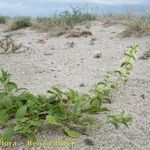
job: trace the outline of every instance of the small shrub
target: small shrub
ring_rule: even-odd
[[[146,17],[148,16],[144,17],[137,17],[133,18],[129,21],[128,22],[126,30],[122,32],[122,35],[125,37],[135,35],[135,36],[150,35],[150,16]]]
[[[2,54],[12,52],[13,53],[20,49],[22,46],[21,42],[19,45],[16,44],[14,40],[10,37],[6,37],[0,40],[0,51],[2,49],[1,55]]]
[[[16,30],[24,28],[29,27],[32,25],[31,20],[31,18],[27,17],[20,17],[16,18],[12,24],[10,26],[10,30]]]
[[[0,16],[0,24],[5,24],[6,22],[6,17],[4,16]]]

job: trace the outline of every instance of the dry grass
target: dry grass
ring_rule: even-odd
[[[67,32],[65,31],[71,30],[75,25],[87,22],[87,21],[91,21],[96,19],[96,15],[90,13],[82,12],[81,10],[77,9],[73,9],[70,11],[66,11],[58,15],[57,15],[50,17],[43,17],[35,19],[33,24],[33,28],[43,32],[48,32],[52,35],[60,36],[61,35],[65,33]]]
[[[104,27],[108,27],[115,24],[119,23],[123,24],[127,26],[125,30],[121,34],[122,38],[123,37],[135,36],[150,35],[150,15],[138,16],[136,16],[132,14],[117,14],[109,13],[104,15],[98,16],[96,14],[85,12],[79,9],[71,9],[71,11],[65,11],[62,13],[49,17],[38,17],[34,19],[32,19],[28,17],[19,17],[12,19],[12,22],[10,22],[8,31],[16,30],[32,26],[32,28],[37,30],[41,32],[46,32],[50,33],[50,35],[54,36],[58,36],[58,37],[64,34],[68,33],[72,34],[74,26],[80,24],[86,23],[86,25],[88,25],[87,23],[94,20],[99,20],[104,22]],[[4,17],[0,16],[0,24],[6,22],[6,17]],[[77,34],[79,33],[75,33],[73,37],[79,37],[82,36]],[[89,26],[86,27],[89,28]]]
[[[72,38],[85,37],[92,36],[92,32],[88,31],[73,31],[69,32],[69,34],[65,37],[70,38],[71,37]]]
[[[150,35],[150,14],[145,14],[142,16],[138,16],[133,14],[135,13],[118,14],[109,13],[101,16],[99,16],[99,20],[103,22],[104,22],[104,26],[107,27],[111,26],[112,25],[117,23],[125,25],[126,27],[125,32],[124,30],[121,34],[122,37],[127,37],[134,36],[139,37],[145,35]]]
[[[144,52],[143,55],[138,59],[142,59],[146,60],[150,59],[150,48],[149,50]]]
[[[150,35],[150,16],[136,17],[135,15],[133,18],[128,21],[126,30],[122,32],[122,36],[124,37],[128,37],[133,35],[134,36],[140,37],[141,36],[146,35]]]
[[[20,44],[16,44],[14,40],[10,37],[8,37],[10,36],[6,37],[0,40],[0,52],[2,49],[2,53],[1,51],[0,54],[1,54],[10,53],[8,52],[14,53],[22,47],[22,46],[21,42]]]

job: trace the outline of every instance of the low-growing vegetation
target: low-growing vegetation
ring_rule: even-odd
[[[4,16],[0,16],[0,24],[5,24],[6,22],[6,17]]]
[[[31,18],[29,17],[19,17],[15,18],[11,24],[9,26],[9,30],[16,30],[29,27],[32,25]]]
[[[47,17],[39,17],[35,18],[25,17],[21,17],[11,18],[11,20],[9,24],[8,22],[9,27],[8,31],[12,30],[11,31],[20,29],[33,26],[31,27],[41,32],[46,32],[50,33],[51,36],[58,36],[58,37],[64,34],[70,34],[69,37],[73,37],[88,36],[93,35],[89,32],[91,31],[75,32],[73,29],[75,25],[81,24],[96,20],[100,20],[100,21],[104,22],[104,27],[108,27],[117,23],[122,24],[126,26],[126,29],[121,34],[122,37],[126,37],[130,36],[135,35],[135,36],[150,35],[150,17],[149,15],[137,16],[131,13],[123,14],[116,14],[110,13],[98,16],[96,13],[91,13],[86,12],[81,9],[77,9],[73,8],[71,10],[67,10],[59,14],[53,16]],[[0,16],[0,24],[2,24],[6,23],[6,17],[4,16]],[[88,29],[90,28],[90,24],[87,24],[86,27]]]
[[[136,17],[135,15],[133,18],[128,21],[126,30],[124,31],[123,31],[122,35],[125,37],[132,36],[132,35],[140,37],[140,36],[145,35],[150,35],[150,16]]]
[[[81,93],[77,91],[70,89],[68,91],[64,91],[54,87],[47,91],[50,96],[40,95],[35,95],[25,89],[19,88],[18,85],[10,80],[10,75],[7,71],[1,70],[0,81],[0,88],[1,86],[0,95],[0,125],[6,130],[0,135],[4,141],[10,141],[14,135],[21,135],[35,142],[36,138],[36,134],[40,129],[46,125],[54,126],[59,128],[67,135],[73,138],[77,138],[81,134],[85,133],[88,128],[96,128],[106,124],[110,124],[117,128],[123,123],[126,127],[131,120],[132,122],[132,116],[127,114],[121,113],[114,115],[111,114],[111,111],[106,108],[104,104],[111,101],[111,96],[114,91],[118,90],[121,84],[128,82],[129,75],[131,75],[136,57],[138,45],[134,44],[129,49],[125,54],[125,56],[120,68],[111,74],[107,75],[103,82],[98,83],[89,93]],[[105,120],[97,121],[92,114],[102,113],[107,112],[105,115]]]
[[[125,32],[124,30],[121,34],[122,37],[136,36],[139,37],[143,35],[150,35],[150,15],[145,13],[144,15],[140,16],[136,15],[132,12],[128,12],[125,14],[121,14],[109,13],[102,15],[98,16],[97,18],[103,22],[104,22],[104,27],[108,27],[114,24],[117,24],[118,23],[126,26]]]
[[[44,31],[49,32],[53,35],[60,35],[66,33],[66,31],[67,31],[73,28],[75,25],[87,22],[87,21],[91,21],[96,19],[96,15],[91,13],[83,12],[83,11],[79,9],[74,9],[74,8],[70,11],[65,11],[62,13],[58,15],[53,16],[48,18],[49,17],[38,17],[35,21],[33,27],[39,30],[40,31]]]

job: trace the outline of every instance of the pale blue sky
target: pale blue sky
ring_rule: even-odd
[[[122,5],[121,7],[124,5],[125,6],[126,4],[131,5],[139,5],[135,7],[140,7],[140,4],[143,8],[143,5],[149,8],[150,8],[150,0],[0,0],[0,15],[9,15],[13,16],[20,15],[29,15],[33,16],[40,15],[48,15],[56,12],[56,11],[60,12],[65,10],[71,5],[77,7],[84,7],[86,2],[89,3],[89,7],[92,8],[96,7],[97,6],[108,5],[115,6],[116,8],[114,9],[120,9],[116,6],[118,5]],[[109,9],[111,8],[106,8],[106,7],[104,8]],[[61,6],[60,4],[61,2]],[[111,6],[107,6],[109,7]],[[123,8],[119,8],[121,9]],[[92,3],[94,4],[91,4]]]
[[[150,1],[148,0],[0,0],[0,8],[3,7],[5,7],[13,5],[19,6],[22,5],[29,3],[31,4],[40,3],[51,3],[56,2],[69,3],[73,2],[71,3],[92,3],[107,4],[115,4],[113,5],[120,4],[140,4],[145,3]]]

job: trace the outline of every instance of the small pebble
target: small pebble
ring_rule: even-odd
[[[140,96],[144,99],[145,99],[145,95],[143,94]]]
[[[37,43],[44,44],[46,43],[44,39],[38,39]]]
[[[80,87],[85,87],[85,85],[86,84],[82,83],[81,82]]]
[[[90,146],[94,146],[94,142],[90,139],[85,139],[85,143]]]
[[[94,57],[95,58],[101,58],[102,56],[103,55],[99,52],[95,52]]]

